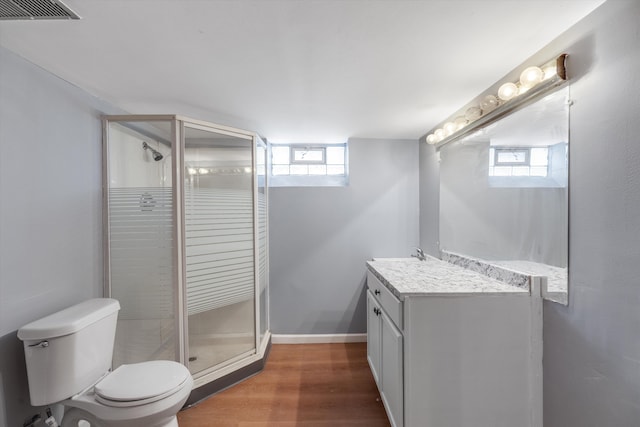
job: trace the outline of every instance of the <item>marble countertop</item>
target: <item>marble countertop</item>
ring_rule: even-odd
[[[423,261],[413,258],[377,258],[367,262],[368,269],[388,288],[401,300],[408,296],[419,296],[423,295],[436,296],[453,296],[486,294],[497,295],[504,294],[529,296],[529,290],[494,279],[480,273],[466,269],[427,255],[427,260]]]
[[[486,260],[469,256],[446,251],[442,251],[441,256],[444,261],[472,270],[515,286],[531,289],[531,282],[534,277],[542,277],[546,278],[540,289],[541,294],[545,299],[568,305],[568,269],[526,260]]]
[[[524,260],[515,260],[513,261],[491,261],[496,265],[534,276],[543,276],[547,278],[546,287],[543,287],[542,294],[545,298],[562,304],[567,305],[568,301],[568,269],[564,268],[542,264]]]
[[[567,269],[523,260],[516,260],[514,261],[492,261],[494,264],[517,271],[536,276],[544,276],[548,279],[547,286],[549,291],[566,291],[567,283]]]

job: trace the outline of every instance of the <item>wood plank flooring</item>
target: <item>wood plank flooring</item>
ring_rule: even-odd
[[[389,427],[390,425],[366,359],[366,343],[337,344],[273,345],[265,369],[255,376],[179,413],[178,418],[180,427],[322,427],[335,426]]]

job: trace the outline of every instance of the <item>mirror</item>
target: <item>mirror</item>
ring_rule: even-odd
[[[487,261],[492,264],[534,276],[547,277],[546,287],[543,286],[543,297],[567,305],[568,291],[567,271],[568,261],[568,186],[569,88],[565,87],[478,131],[440,147],[440,250]]]

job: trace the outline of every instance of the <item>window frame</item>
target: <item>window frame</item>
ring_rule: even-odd
[[[531,167],[530,161],[531,159],[531,147],[492,147],[494,151],[494,166],[526,166]],[[523,161],[520,162],[516,161],[500,161],[500,154],[505,153],[513,154],[514,153],[520,153],[521,151],[525,156]]]
[[[554,167],[554,163],[563,157],[565,164],[568,151],[568,143],[561,142],[545,146],[541,145],[515,146],[489,146],[490,150],[495,150],[489,155],[488,176],[488,182],[490,187],[499,188],[565,188],[568,184],[568,176],[567,169]],[[528,151],[527,161],[522,163],[516,162],[497,162],[496,150],[504,151]],[[532,159],[531,150],[539,148],[544,148],[547,152],[547,165],[532,164]],[[519,168],[517,167],[527,168],[530,172],[526,175],[513,174],[513,170],[509,175],[495,175],[495,168]],[[546,175],[531,175],[531,169],[545,167],[546,169]]]
[[[341,143],[316,143],[312,144],[298,143],[286,143],[268,142],[268,157],[269,161],[268,170],[270,186],[275,187],[344,187],[349,185],[349,158],[348,141]],[[325,166],[326,174],[311,175],[313,174],[291,174],[291,167],[305,165],[309,167],[316,166]],[[305,150],[317,150],[322,149],[323,161],[313,160],[295,160],[295,152]],[[289,161],[286,165],[283,163],[273,163],[273,147],[289,147]],[[328,164],[327,149],[331,147],[339,147],[344,149],[342,163],[334,163]],[[328,170],[330,166],[341,166],[343,169],[343,174],[328,174]],[[280,166],[289,166],[289,174],[284,174],[280,173],[274,174],[274,168]]]

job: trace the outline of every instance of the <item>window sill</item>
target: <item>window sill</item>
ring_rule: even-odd
[[[348,176],[269,176],[269,187],[343,187],[348,186],[349,182]]]

